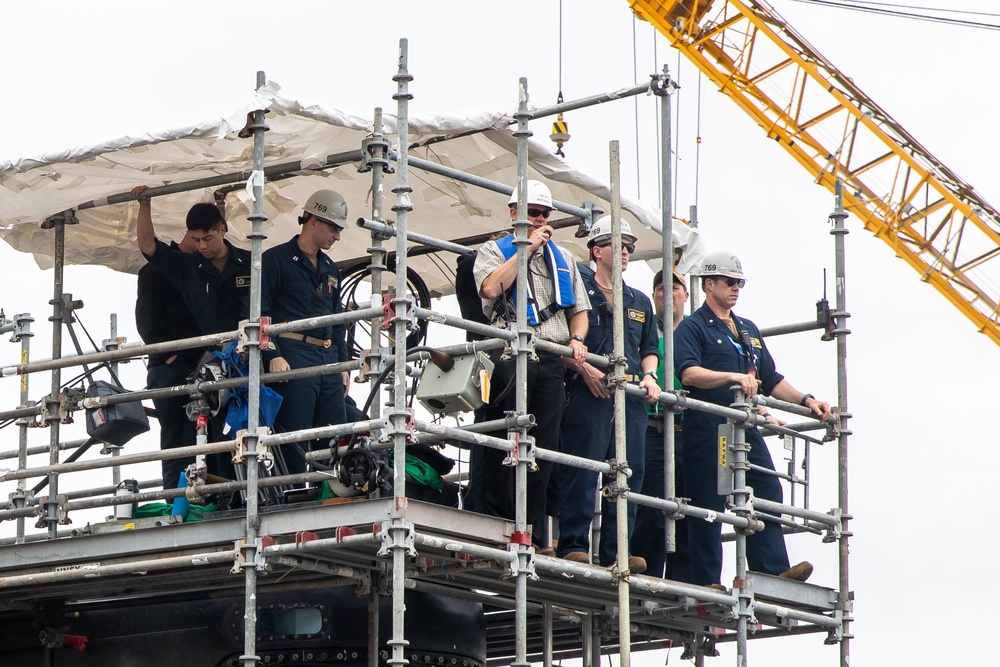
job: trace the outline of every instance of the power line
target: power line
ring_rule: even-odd
[[[956,26],[992,30],[1000,30],[1000,24],[997,24],[904,11],[899,10],[908,9],[936,12],[982,16],[1000,18],[1000,14],[984,12],[915,6],[886,3],[868,2],[864,5],[847,0],[837,2],[830,0],[792,0],[801,3],[843,9],[895,17],[907,18]]]

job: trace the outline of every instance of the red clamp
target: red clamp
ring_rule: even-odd
[[[271,536],[264,536],[261,541],[263,548],[266,548],[278,545],[279,543],[277,539]]]
[[[270,316],[261,316],[258,321],[259,325],[258,341],[261,350],[269,349],[268,347],[270,342],[269,329],[271,322]]]
[[[346,537],[355,535],[356,531],[352,528],[348,526],[340,526],[336,528],[335,535],[337,541],[340,542]]]
[[[295,534],[295,546],[298,547],[310,541],[318,539],[317,533],[313,532],[305,531],[301,531]]]
[[[78,635],[65,635],[64,640],[64,645],[80,652],[85,651],[88,645],[88,640],[86,636]]]
[[[525,531],[515,531],[511,534],[510,541],[511,543],[516,544],[531,545],[531,536],[529,532]]]
[[[395,314],[392,304],[392,300],[395,294],[391,294],[387,291],[383,291],[382,295],[383,299],[382,307],[383,319],[381,326],[382,330],[389,330],[390,328],[392,319]]]

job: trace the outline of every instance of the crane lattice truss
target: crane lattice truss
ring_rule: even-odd
[[[844,180],[844,207],[931,283],[998,345],[1000,341],[997,276],[1000,272],[1000,214],[930,152],[798,34],[771,7],[762,2],[734,0],[628,0],[637,16],[650,22],[726,94],[832,193],[836,179]]]

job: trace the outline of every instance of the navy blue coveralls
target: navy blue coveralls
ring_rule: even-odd
[[[574,374],[567,383],[567,401],[562,420],[561,448],[566,453],[599,461],[615,458],[614,427],[614,398],[602,399],[593,396],[582,378]],[[594,514],[594,496],[597,486],[597,473],[570,466],[561,466],[558,474],[559,490],[559,537],[557,553],[561,558],[570,552],[590,553],[590,529]],[[655,318],[650,300],[638,291],[623,284],[626,372],[634,384],[641,380],[641,358],[658,353],[658,340]],[[580,266],[580,272],[593,307],[588,313],[589,327],[585,342],[589,353],[604,355],[613,354],[613,321],[612,310],[589,267]],[[626,395],[626,457],[633,474],[628,481],[630,488],[641,489],[643,476],[646,422],[646,402],[642,397]],[[602,521],[599,554],[600,565],[608,565],[615,561],[617,549],[616,509],[614,502],[602,501]],[[630,503],[628,511],[629,535],[634,527],[636,507]]]
[[[224,268],[221,272],[208,260],[198,253],[185,253],[157,239],[155,253],[145,258],[167,276],[180,293],[194,320],[200,334],[205,335],[237,330],[240,322],[249,318],[251,252],[232,245],[228,240],[224,240],[229,250]],[[235,470],[229,455],[220,453],[207,457],[208,472],[235,480]],[[213,420],[209,426],[209,440],[214,442],[222,439],[221,420]]]
[[[179,291],[163,273],[152,264],[146,264],[138,272],[135,318],[137,329],[145,344],[152,344],[199,336],[200,332]],[[190,399],[187,395],[153,399],[159,425],[161,450],[196,444],[196,424],[187,416],[186,406]],[[186,384],[203,353],[203,348],[164,353],[154,353],[148,355],[146,387],[152,389],[169,387]],[[161,462],[163,487],[168,489],[177,488],[180,472],[194,461],[194,457],[179,459],[166,459]]]
[[[174,249],[157,239],[155,254],[146,258],[164,273],[179,290],[202,335],[211,334],[236,330],[240,322],[249,316],[251,252],[235,247],[225,239],[229,251],[224,269],[220,273],[212,263],[198,253],[189,254]]]
[[[261,313],[277,323],[328,315],[342,312],[340,278],[340,272],[336,264],[322,251],[317,252],[317,266],[300,250],[297,235],[289,241],[266,251],[262,257],[262,284]],[[270,385],[284,397],[276,421],[284,432],[345,423],[345,390],[341,374],[335,373]],[[346,343],[346,324],[305,330],[272,338],[274,349],[263,352],[265,364],[277,357],[283,357],[293,369],[343,362],[349,359]],[[284,456],[290,473],[306,472],[305,456],[295,447],[284,448]]]
[[[736,339],[730,330],[706,304],[682,321],[674,333],[675,372],[679,378],[685,369],[696,366],[715,371],[747,373],[755,366],[757,379],[761,381],[760,393],[768,396],[782,379],[756,325],[750,320],[731,315],[741,339]],[[687,410],[683,422],[685,444],[683,458],[686,491],[693,505],[722,512],[725,507],[725,498],[717,493],[717,453],[718,427],[726,419],[695,410]],[[719,584],[722,564],[721,523],[687,518],[691,566],[691,583],[698,585]],[[777,575],[790,567],[780,526],[766,522],[766,529],[747,538],[747,559],[750,570]],[[749,470],[746,478],[756,497],[782,503],[782,490],[778,478]],[[750,446],[749,462],[770,470],[775,470],[770,455],[758,428],[745,429],[746,441]],[[729,383],[713,389],[704,389],[684,384],[691,398],[726,406],[734,402]],[[743,331],[751,341],[749,347],[742,342]]]

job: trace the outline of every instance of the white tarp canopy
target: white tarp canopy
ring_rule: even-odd
[[[135,221],[138,206],[134,201],[79,209],[85,202],[102,201],[143,184],[151,187],[182,184],[203,179],[239,173],[239,182],[223,188],[230,241],[248,249],[250,197],[244,185],[253,167],[253,139],[238,136],[252,110],[268,108],[264,167],[298,162],[302,168],[284,177],[268,180],[265,187],[265,248],[285,241],[297,232],[301,206],[312,192],[326,187],[340,192],[350,204],[350,219],[371,216],[371,173],[359,173],[357,160],[322,170],[314,169],[332,155],[361,150],[363,140],[372,132],[372,121],[359,115],[299,103],[280,96],[276,84],[267,84],[248,105],[229,116],[189,127],[137,137],[125,137],[89,148],[76,148],[31,159],[0,163],[0,236],[15,249],[32,254],[43,269],[53,265],[53,233],[40,227],[41,221],[62,211],[75,210],[78,223],[66,227],[65,262],[72,264],[99,264],[124,272],[135,272],[145,263],[136,246]],[[516,182],[516,140],[512,135],[508,115],[478,111],[470,114],[416,116],[409,118],[409,155],[511,186]],[[509,227],[507,196],[412,167],[408,170],[413,210],[408,217],[409,231],[453,241]],[[547,182],[556,200],[577,206],[590,201],[610,212],[608,185],[573,169],[544,145],[533,141],[529,150],[529,177]],[[213,185],[153,199],[153,221],[158,236],[166,242],[183,237],[186,211],[196,202],[217,202],[220,187]],[[623,214],[640,240],[635,259],[659,258],[661,219],[658,209],[622,197]],[[413,258],[412,263],[433,293],[451,293],[455,258],[447,252]],[[350,264],[367,256],[371,233],[351,226],[330,252],[336,261]],[[681,223],[675,224],[675,244],[682,252],[680,269],[686,271],[702,256],[699,237]],[[558,231],[556,239],[586,258],[585,239],[574,238],[574,227]],[[385,218],[393,220],[395,173],[385,176]],[[395,148],[397,117],[386,114],[382,130]]]

